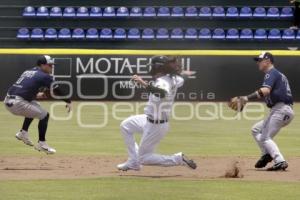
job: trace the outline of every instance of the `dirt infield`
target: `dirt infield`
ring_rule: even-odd
[[[143,167],[141,171],[120,172],[116,169],[115,165],[125,160],[124,157],[92,156],[46,156],[45,155],[38,157],[21,157],[17,156],[11,157],[0,157],[0,180],[18,180],[51,179],[66,179],[85,178],[108,177],[144,177],[153,178],[176,179],[193,179],[197,180],[206,179],[224,179],[228,171],[237,170],[231,168],[236,165],[239,169],[238,174],[239,180],[254,180],[265,181],[269,180],[280,181],[287,181],[300,182],[300,157],[289,158],[288,161],[290,166],[286,172],[268,172],[264,170],[255,170],[253,166],[256,160],[255,158],[221,157],[196,157],[195,160],[199,166],[197,170],[191,170],[186,167],[181,166],[168,168],[154,167],[149,166]]]

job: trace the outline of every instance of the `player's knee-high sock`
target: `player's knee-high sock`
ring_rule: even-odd
[[[38,125],[39,133],[39,141],[45,141],[45,137],[48,125],[49,116],[49,112],[46,117],[44,119],[40,120]]]
[[[22,130],[27,132],[29,128],[29,127],[31,124],[33,120],[33,118],[25,118],[23,123]]]

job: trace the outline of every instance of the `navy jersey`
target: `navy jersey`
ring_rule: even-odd
[[[23,73],[17,81],[9,88],[8,93],[10,95],[20,96],[21,97],[28,101],[31,101],[35,99],[37,94],[38,93],[40,88],[50,88],[51,84],[53,81],[53,77],[50,75],[44,72],[38,67],[35,67],[31,69],[24,72]]]
[[[283,103],[292,105],[293,103],[293,99],[292,94],[288,80],[286,76],[276,69],[272,68],[271,70],[266,73],[264,78],[263,87],[267,87],[271,89],[271,94],[265,97],[265,101],[268,107],[272,107],[277,103],[281,102]]]

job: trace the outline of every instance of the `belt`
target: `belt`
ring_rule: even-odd
[[[147,119],[150,123],[155,124],[161,124],[166,123],[169,121],[167,120],[156,120],[150,119],[148,116]]]
[[[5,96],[9,99],[16,99],[17,97],[18,96],[10,95]]]

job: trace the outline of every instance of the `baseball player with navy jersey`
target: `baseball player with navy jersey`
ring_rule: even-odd
[[[180,74],[184,74],[188,75],[188,72],[182,72],[177,57],[160,56],[156,56],[151,59],[150,65],[151,67],[151,74],[153,78],[153,83],[149,83],[143,80],[140,76],[134,75],[132,79],[143,86],[150,94],[148,103],[144,110],[144,114],[129,117],[121,123],[121,133],[126,144],[129,157],[126,162],[118,165],[117,168],[122,171],[133,170],[140,170],[142,165],[172,166],[185,165],[195,170],[197,166],[192,160],[188,159],[182,152],[171,155],[165,155],[155,154],[155,149],[163,137],[167,134],[169,127],[169,122],[170,114],[177,90],[179,88],[184,84],[184,80]],[[141,133],[142,137],[139,145],[135,142],[134,133]]]
[[[258,63],[259,70],[265,73],[264,80],[262,86],[258,90],[251,94],[247,96],[238,97],[245,103],[251,100],[259,99],[260,98],[264,98],[266,105],[270,108],[270,112],[267,117],[263,120],[255,124],[252,129],[252,133],[254,138],[261,150],[262,156],[255,165],[255,168],[264,168],[269,162],[274,161],[275,164],[271,167],[266,170],[271,171],[285,170],[288,166],[288,164],[273,139],[279,132],[281,128],[286,126],[292,121],[294,117],[293,106],[293,100],[292,93],[290,87],[289,82],[286,76],[274,67],[274,58],[272,54],[268,52],[262,52],[259,56],[253,59]]]
[[[37,66],[31,69],[25,71],[19,78],[8,90],[7,95],[4,101],[5,106],[9,112],[15,115],[25,117],[22,128],[16,135],[17,139],[24,142],[25,144],[30,146],[34,146],[33,142],[30,140],[28,130],[34,118],[39,119],[38,129],[39,135],[39,140],[35,147],[36,150],[44,152],[48,154],[53,154],[57,151],[48,145],[45,138],[48,124],[49,117],[49,113],[44,109],[40,105],[35,99],[43,99],[48,97],[44,92],[40,92],[41,88],[53,89],[53,93],[56,95],[64,96],[63,92],[62,92],[58,86],[54,84],[54,80],[52,76],[51,76],[54,64],[54,60],[49,56],[45,55],[40,57],[37,62]],[[69,99],[65,99],[66,105],[69,113],[71,109],[71,102]]]

